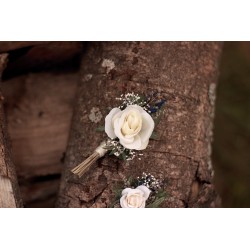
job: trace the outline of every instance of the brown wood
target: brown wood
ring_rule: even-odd
[[[49,71],[45,73],[31,73],[21,76],[13,78],[2,83],[2,88],[5,99],[5,107],[8,130],[12,144],[13,160],[16,166],[22,197],[26,207],[33,206],[33,204],[39,204],[47,199],[54,203],[54,200],[49,198],[52,196],[56,197],[59,187],[59,180],[63,165],[64,154],[66,150],[68,136],[72,115],[78,77],[78,69],[61,72]],[[46,204],[46,206],[54,206],[54,204]]]
[[[101,43],[91,43],[82,59],[81,77],[78,93],[78,102],[75,109],[66,157],[66,169],[61,180],[61,189],[58,201],[58,207],[107,207],[114,201],[114,190],[117,183],[130,176],[136,177],[145,172],[149,172],[157,177],[166,178],[167,182],[166,190],[168,197],[162,207],[214,207],[217,203],[217,197],[212,181],[213,171],[210,156],[211,152],[212,126],[216,83],[217,79],[219,55],[222,47],[220,43],[204,42],[105,42]],[[92,153],[92,152],[107,135],[96,132],[96,128],[104,124],[104,119],[108,112],[108,108],[115,107],[119,103],[114,99],[123,93],[134,91],[136,93],[147,93],[152,90],[158,90],[167,96],[168,101],[165,115],[156,129],[160,139],[156,141],[151,141],[148,148],[143,153],[142,161],[136,160],[126,163],[114,157],[106,156],[100,160],[80,179],[69,171]],[[99,108],[103,117],[99,123],[94,123],[88,117],[93,107]]]
[[[66,65],[68,67],[75,64],[79,63],[79,55],[81,54],[83,47],[83,42],[46,42],[48,43],[36,44],[34,46],[25,48],[21,51],[14,51],[10,52],[10,58],[7,69],[5,71],[4,78],[9,78],[18,75],[27,73],[31,71],[35,72],[46,71],[52,68],[59,68],[60,72],[60,66]]]
[[[0,53],[7,52],[18,49],[25,47],[33,46],[43,44],[45,44],[49,42],[39,41],[41,42],[37,41],[1,41],[0,44]]]
[[[5,116],[3,108],[3,97],[0,88],[0,207],[9,208],[18,207],[22,207],[22,202],[20,196],[18,184],[16,176],[15,168],[12,161],[11,157],[9,141],[5,121]],[[1,75],[6,65],[7,59],[7,54],[0,54],[0,81],[1,79]]]

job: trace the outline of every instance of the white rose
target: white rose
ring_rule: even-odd
[[[150,115],[141,107],[137,105],[129,105],[123,111],[118,108],[113,108],[110,112],[105,119],[105,131],[111,139],[119,138],[120,142],[125,148],[138,150],[142,150],[146,148],[148,144],[151,135],[154,129],[154,121]]]
[[[120,199],[120,204],[122,208],[145,208],[145,204],[151,192],[146,186],[142,185],[140,186],[139,186],[135,189],[127,188],[122,191],[122,196]]]

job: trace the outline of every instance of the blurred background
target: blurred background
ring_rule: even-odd
[[[215,181],[216,187],[222,198],[222,205],[225,207],[250,207],[250,42],[225,42],[221,59],[220,74],[218,81],[215,117],[214,126],[214,137],[212,158],[215,171]]]
[[[23,200],[26,207],[53,207],[57,196],[67,143],[77,86],[80,58],[85,48],[85,44],[80,42],[39,42],[34,46],[30,44],[13,49],[14,43],[7,43],[2,42],[0,48],[6,51],[10,51],[8,65],[3,75],[2,89],[5,99],[5,109],[9,133],[11,140],[13,152],[13,157],[16,167]],[[222,207],[250,207],[250,42],[225,42],[220,63],[220,73],[218,81],[214,128],[213,152],[212,157],[215,173],[215,185],[222,199]],[[8,44],[9,48],[3,47]]]

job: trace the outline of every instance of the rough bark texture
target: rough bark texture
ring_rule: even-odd
[[[3,97],[0,88],[0,207],[10,208],[13,207],[22,207],[22,203],[19,192],[19,189],[16,176],[15,168],[12,161],[10,152],[10,148],[5,121],[5,118],[3,106]],[[7,58],[7,54],[0,54],[0,81],[1,79],[1,75],[3,70],[6,64]]]
[[[82,60],[81,77],[78,93],[78,102],[75,108],[69,143],[66,155],[66,164],[64,174],[61,183],[61,190],[58,202],[58,207],[108,207],[114,199],[114,190],[117,183],[130,176],[136,177],[148,171],[158,177],[165,178],[167,182],[166,190],[169,195],[162,207],[216,207],[216,195],[212,181],[213,172],[210,159],[212,132],[212,122],[214,107],[215,91],[218,67],[218,61],[222,45],[218,43],[188,42],[105,42],[90,44]],[[136,93],[147,93],[152,90],[157,90],[165,95],[168,100],[166,107],[166,112],[156,129],[160,139],[156,141],[150,141],[148,148],[143,153],[142,161],[134,160],[126,163],[114,157],[106,156],[100,160],[80,179],[72,174],[70,170],[85,159],[99,144],[106,137],[105,133],[96,132],[96,128],[104,124],[104,119],[108,112],[108,108],[116,107],[118,103],[114,98],[123,93],[134,91]],[[103,117],[99,123],[94,123],[88,118],[93,106],[101,111]]]

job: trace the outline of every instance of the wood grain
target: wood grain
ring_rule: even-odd
[[[22,201],[20,197],[19,187],[18,185],[14,163],[13,165],[10,149],[10,145],[6,127],[4,110],[3,109],[3,97],[0,88],[0,207],[9,208],[18,207],[22,207]],[[7,62],[7,54],[0,54],[0,81],[1,79],[1,75]]]
[[[5,208],[12,208],[16,207],[16,204],[14,196],[13,191],[12,185],[10,179],[4,176],[0,176],[0,207]]]
[[[35,202],[44,201],[52,196],[56,197],[59,186],[59,179],[63,166],[64,154],[66,149],[73,109],[77,83],[78,81],[78,71],[77,70],[60,72],[49,71],[41,73],[30,73],[23,76],[12,78],[2,83],[2,88],[5,98],[5,107],[8,130],[12,143],[13,157],[20,183],[20,188],[25,206],[31,206]],[[54,204],[49,205],[54,207]]]

